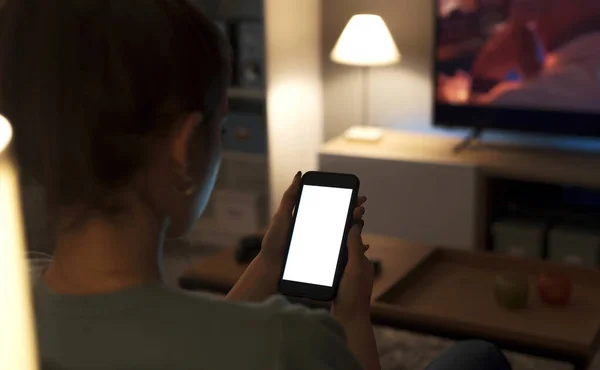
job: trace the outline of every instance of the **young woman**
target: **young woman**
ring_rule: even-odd
[[[216,27],[185,0],[9,0],[3,11],[0,69],[0,111],[13,121],[18,154],[24,174],[45,186],[54,234],[55,256],[33,284],[40,356],[44,369],[373,369],[380,368],[369,312],[373,272],[360,236],[365,199],[361,197],[348,243],[349,259],[337,298],[330,312],[306,310],[275,296],[300,175],[294,177],[269,228],[260,253],[225,299],[191,297],[169,289],[160,283],[160,257],[166,238],[181,236],[191,228],[206,205],[219,169],[222,121],[227,112],[226,93],[230,78],[230,50]],[[473,347],[485,361],[499,354],[495,348],[486,344]]]

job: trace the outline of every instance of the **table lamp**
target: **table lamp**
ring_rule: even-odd
[[[401,55],[385,22],[380,16],[371,14],[359,14],[352,17],[343,31],[330,55],[331,60],[336,63],[360,67],[362,76],[362,115],[362,126],[353,127],[344,134],[349,139],[368,141],[378,141],[382,135],[381,129],[372,126],[369,109],[369,93],[368,85],[370,68],[387,66],[399,63],[401,59]]]
[[[0,116],[0,293],[1,297],[0,302],[0,369],[34,370],[38,368],[37,352],[35,338],[33,314],[31,303],[23,224],[20,202],[20,195],[17,166],[11,152],[11,144],[13,133],[11,125],[4,117]]]

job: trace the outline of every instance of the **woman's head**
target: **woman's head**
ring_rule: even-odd
[[[140,201],[159,218],[170,221],[170,234],[177,235],[187,231],[207,203],[219,165],[221,122],[227,110],[226,91],[230,77],[230,53],[224,39],[215,25],[184,0],[8,0],[3,16],[2,45],[0,64],[0,111],[13,121],[18,156],[24,172],[45,186],[50,206],[61,215],[69,214],[79,221],[93,215],[113,216],[122,212],[135,200]]]

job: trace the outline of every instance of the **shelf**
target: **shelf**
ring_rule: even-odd
[[[231,87],[228,91],[229,98],[234,99],[240,99],[253,100],[260,101],[265,100],[266,96],[264,89],[245,88],[235,87]]]
[[[420,134],[386,131],[384,138],[377,144],[353,143],[341,138],[334,139],[324,145],[321,150],[321,155],[360,157],[377,159],[439,164],[450,164],[476,167],[486,176],[499,178],[573,186],[600,190],[600,155],[596,153],[577,152],[542,148],[529,148],[511,144],[489,143],[466,150],[459,154],[452,152],[461,139]]]

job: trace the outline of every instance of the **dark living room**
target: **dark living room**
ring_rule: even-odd
[[[0,369],[35,370],[200,368],[426,370],[600,370],[600,4],[595,0],[0,0],[0,234],[4,243],[0,255]]]

